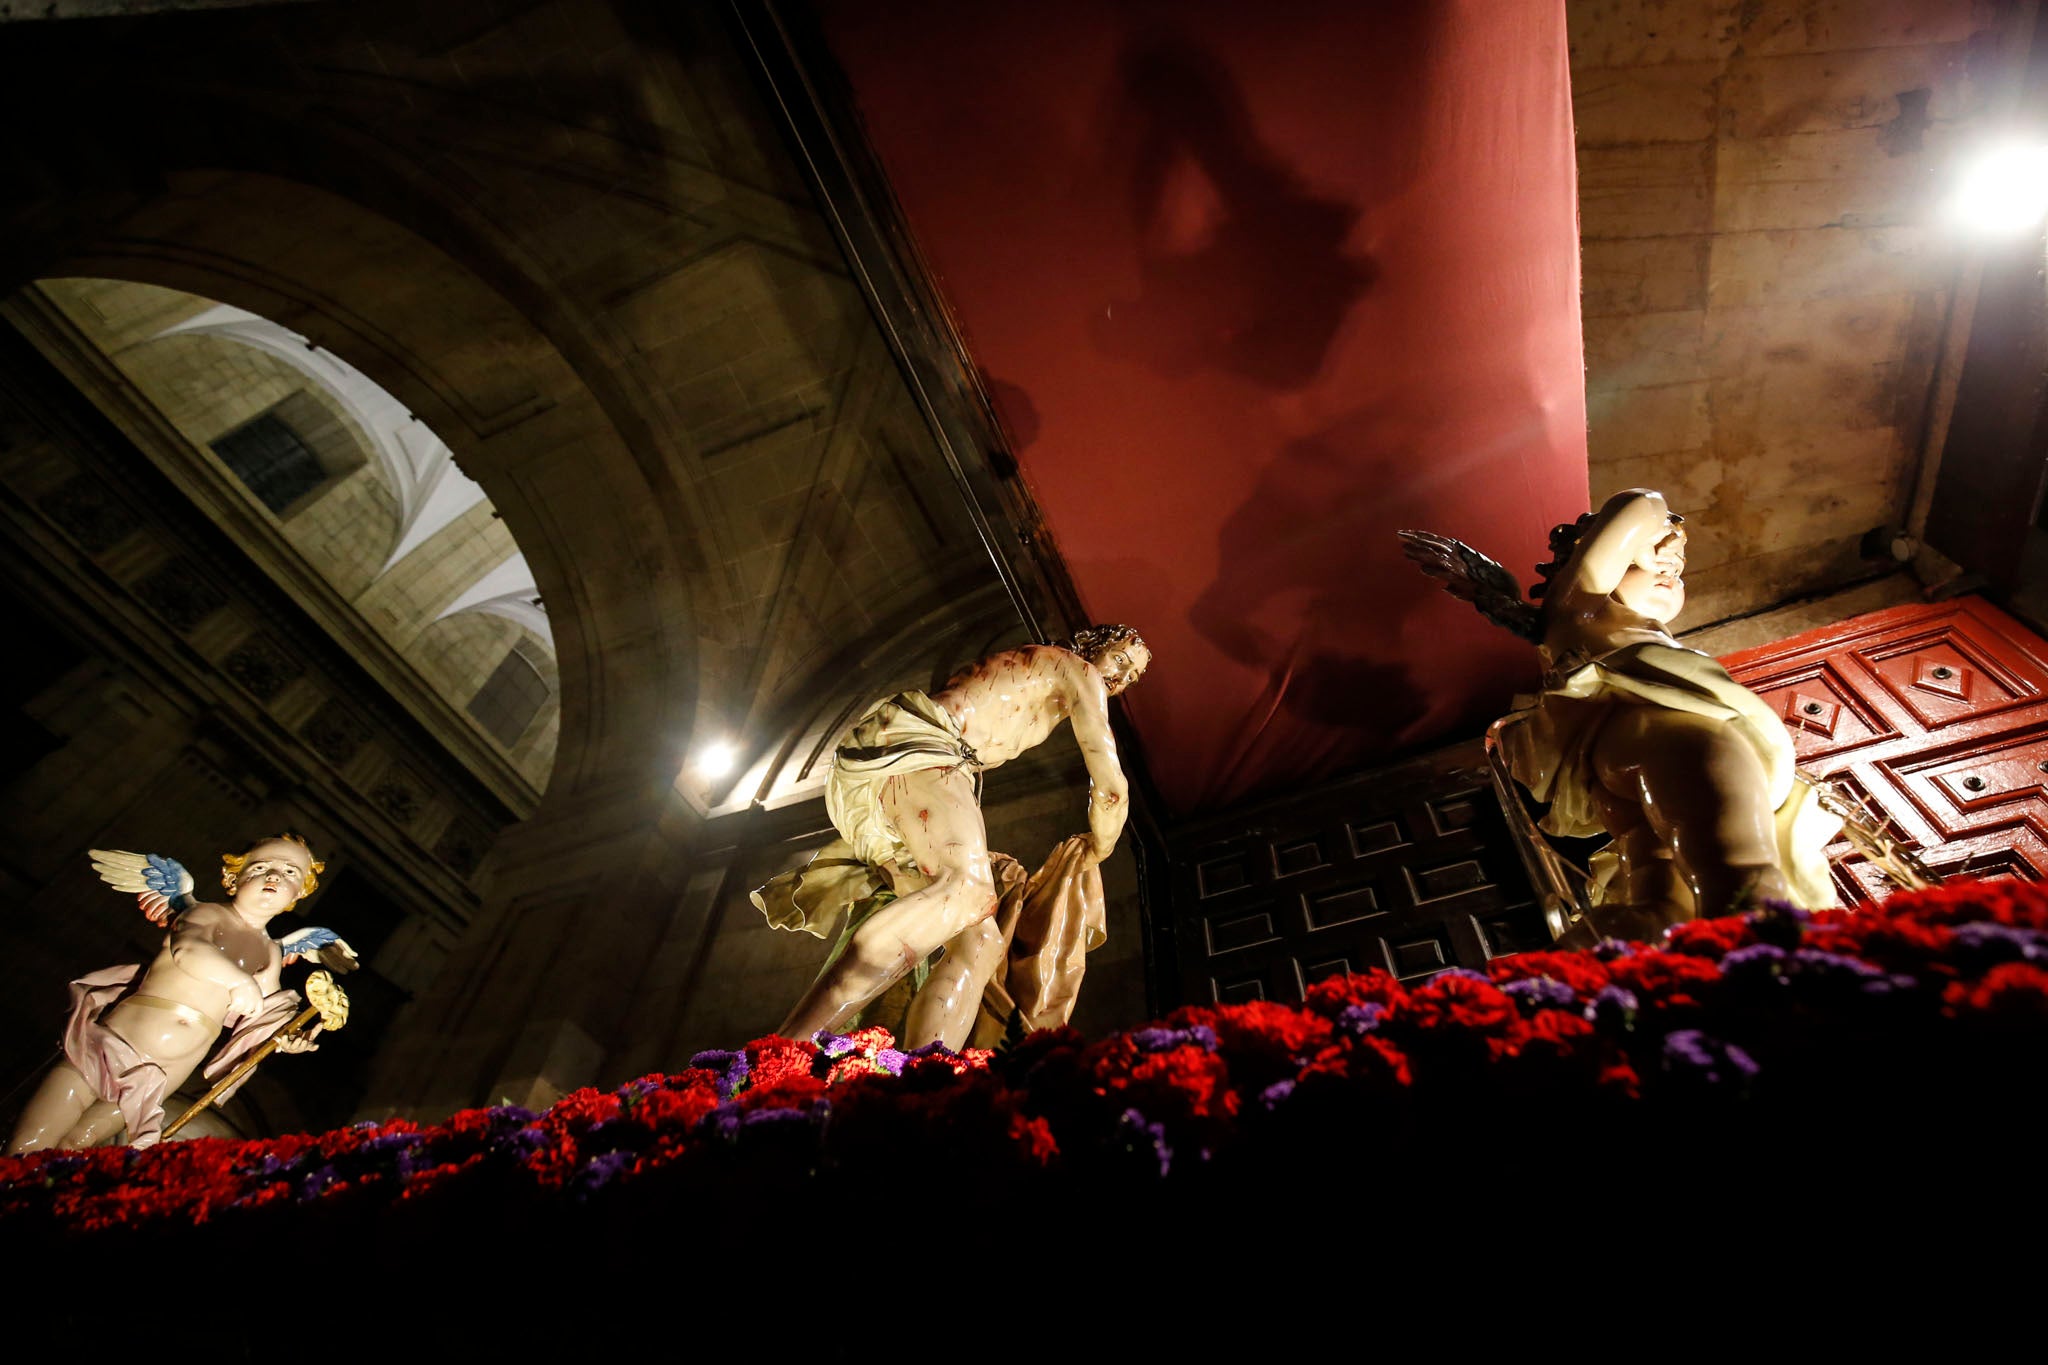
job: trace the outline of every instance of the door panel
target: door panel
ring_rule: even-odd
[[[1769,701],[1790,729],[1802,768],[1841,781],[1941,874],[2038,879],[2048,874],[2048,643],[1982,599],[1965,598],[1874,613],[1724,658],[1730,674]],[[1846,900],[1884,896],[1890,886],[1841,843],[1835,878]]]

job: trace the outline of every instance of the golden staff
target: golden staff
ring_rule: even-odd
[[[325,970],[312,973],[306,981],[306,994],[312,1003],[286,1026],[275,1033],[253,1053],[213,1086],[194,1104],[163,1130],[161,1137],[166,1140],[206,1109],[223,1093],[241,1082],[288,1036],[295,1036],[317,1016],[326,1030],[333,1031],[345,1026],[348,1015],[348,998]]]

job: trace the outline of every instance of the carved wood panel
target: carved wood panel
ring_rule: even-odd
[[[1481,746],[1470,742],[1423,759],[1182,830],[1168,838],[1176,980],[1180,1002],[1299,1001],[1308,985],[1328,974],[1379,967],[1412,981],[1452,966],[1480,967],[1491,957],[1545,945],[1549,939],[1489,786]]]
[[[1771,703],[1790,729],[1802,767],[1850,787],[1939,873],[2038,879],[2048,874],[2048,642],[1982,599],[1964,598],[1942,603],[1910,605],[1875,613],[1726,657],[1729,673]],[[1845,900],[1880,898],[1891,889],[1885,880],[1840,844],[1835,879]]]

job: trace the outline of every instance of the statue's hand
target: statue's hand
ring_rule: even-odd
[[[229,1015],[245,1019],[252,1018],[263,1009],[263,993],[252,983],[243,983],[230,988]]]
[[[1114,853],[1116,842],[1114,838],[1105,840],[1099,836],[1091,834],[1087,866],[1098,866],[1109,858]]]
[[[162,894],[152,890],[147,890],[138,894],[137,899],[139,908],[149,921],[160,926],[168,924],[172,916],[172,911],[169,900]]]
[[[276,1051],[283,1053],[301,1054],[318,1050],[318,1045],[315,1040],[323,1026],[316,1023],[310,1030],[300,1033],[289,1033],[280,1035],[277,1040]]]

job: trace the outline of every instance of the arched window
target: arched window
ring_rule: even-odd
[[[468,713],[506,749],[512,749],[549,699],[549,686],[538,666],[526,653],[526,642],[522,640],[512,648],[468,705]]]
[[[319,461],[294,430],[272,411],[257,417],[212,442],[212,449],[251,492],[279,516],[326,480],[327,474]]]
[[[212,450],[258,499],[281,519],[304,505],[311,494],[366,462],[364,454],[336,417],[307,391],[301,390],[210,443]]]

